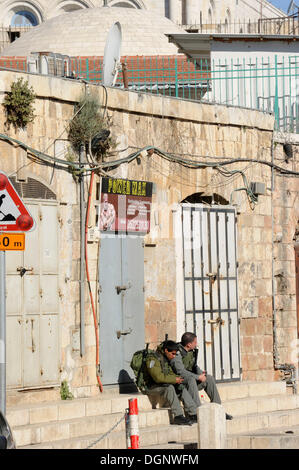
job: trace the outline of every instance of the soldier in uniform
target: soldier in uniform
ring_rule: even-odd
[[[177,344],[179,349],[177,355],[172,358],[170,363],[174,371],[186,380],[186,386],[197,408],[201,405],[199,397],[198,390],[204,390],[207,394],[211,402],[221,404],[221,400],[214,377],[206,374],[206,372],[200,369],[197,364],[197,338],[195,334],[190,332],[187,332],[182,335],[181,342]],[[230,420],[234,417],[226,413],[226,419]]]
[[[196,407],[185,385],[189,381],[175,374],[171,367],[170,362],[173,357],[177,354],[178,348],[178,344],[173,341],[169,340],[161,344],[155,352],[148,355],[146,361],[146,365],[144,378],[146,383],[146,394],[150,396],[161,395],[169,405],[174,415],[173,424],[184,425],[191,425],[197,420],[196,415]],[[180,400],[182,401],[188,417],[184,416]]]

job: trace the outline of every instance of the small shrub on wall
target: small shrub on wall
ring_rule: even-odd
[[[29,86],[28,81],[24,81],[23,78],[19,78],[14,82],[12,83],[10,92],[6,93],[3,104],[6,114],[6,124],[9,128],[12,124],[16,129],[21,128],[26,128],[27,124],[33,121],[35,116],[34,111],[33,104],[36,97],[33,88]]]

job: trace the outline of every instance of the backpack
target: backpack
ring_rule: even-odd
[[[153,350],[149,350],[148,348],[149,344],[147,342],[146,348],[142,350],[137,351],[133,354],[130,366],[133,371],[135,375],[135,382],[137,387],[140,391],[140,392],[144,394],[146,392],[147,386],[145,379],[145,375],[146,359],[149,354],[153,354],[154,352]]]

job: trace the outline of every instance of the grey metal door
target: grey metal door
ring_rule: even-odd
[[[130,383],[135,378],[130,366],[131,359],[134,352],[144,347],[144,260],[143,237],[111,237],[103,235],[101,239],[101,247],[99,260],[100,310],[100,358],[101,380],[104,385],[122,383]]]
[[[235,226],[235,212],[234,208],[219,206],[206,206],[198,204],[182,204],[183,255],[185,310],[185,330],[196,332],[198,338],[199,352],[198,364],[218,381],[228,381],[239,380],[241,372],[240,363],[238,304],[237,287],[236,233]]]
[[[26,204],[36,223],[35,230],[26,234],[26,247],[24,252],[7,252],[6,268],[7,274],[6,283],[7,337],[7,382],[9,388],[25,388],[55,385],[59,383],[60,371],[59,336],[59,297],[58,274],[58,250],[59,236],[58,209],[56,201],[50,202],[34,200],[25,200]]]

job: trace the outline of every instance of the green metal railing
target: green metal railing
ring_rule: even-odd
[[[285,131],[299,133],[299,56],[283,56],[273,55],[269,57],[255,57],[251,56],[247,58],[203,60],[194,61],[181,56],[159,57],[129,57],[123,58],[127,69],[128,88],[136,91],[156,94],[211,103],[218,103],[226,105],[254,109],[275,114],[276,128]],[[82,58],[77,60],[75,72],[91,81],[101,81],[101,75],[102,65],[97,58],[91,59],[86,57],[84,65]],[[123,87],[123,76],[120,72],[116,83],[116,87]]]
[[[298,120],[299,114],[299,56],[287,56],[287,57],[275,55],[271,57],[252,58],[239,60],[230,61],[224,60],[213,61],[211,67],[211,93],[206,99],[228,105],[248,108],[266,112],[274,113],[275,116],[276,128],[282,130],[290,132],[299,132],[299,124]]]
[[[299,56],[290,56],[274,55],[267,57],[256,57],[250,56],[246,58],[202,60],[189,60],[184,55],[179,56],[123,57],[122,61],[126,66],[127,83],[130,90],[210,103],[217,103],[225,105],[252,109],[275,114],[276,129],[289,132],[299,133]],[[68,72],[96,84],[102,82],[102,57],[71,57]],[[12,68],[26,71],[26,59],[0,57],[0,68]],[[123,75],[121,71],[117,76],[116,87],[124,87]]]

